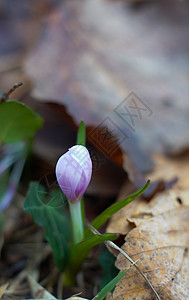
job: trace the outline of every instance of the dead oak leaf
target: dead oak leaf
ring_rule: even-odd
[[[154,216],[146,218],[130,218],[130,222],[133,222],[136,227],[128,233],[125,239],[125,243],[122,248],[137,264],[151,282],[161,298],[162,299],[189,299],[189,288],[188,284],[189,278],[189,262],[187,248],[189,244],[188,223],[189,225],[189,206],[187,202],[185,205],[172,206],[172,209],[162,212]],[[120,299],[154,299],[152,292],[149,288],[144,280],[134,267],[131,267],[127,273],[118,284],[114,292],[113,298],[117,300]],[[129,264],[121,254],[119,254],[116,263],[117,268],[121,270],[128,268]],[[168,197],[167,194],[164,198],[164,203],[166,203]]]

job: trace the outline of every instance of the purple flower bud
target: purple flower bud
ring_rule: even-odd
[[[92,172],[92,162],[87,148],[81,145],[77,145],[72,147],[64,154],[60,157],[57,163],[56,168],[56,175],[58,183],[63,192],[70,201],[73,202],[80,201],[90,181]]]

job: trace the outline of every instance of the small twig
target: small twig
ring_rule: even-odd
[[[143,277],[153,292],[156,298],[156,299],[161,300],[161,299],[155,290],[153,286],[146,276],[140,269],[136,264],[137,260],[135,263],[120,247],[119,247],[111,241],[104,241],[105,244],[119,251],[125,258],[131,262],[131,263]],[[93,233],[97,235],[101,235],[99,231],[94,228],[91,224],[87,224],[90,229]]]
[[[13,86],[8,92],[4,93],[0,99],[0,103],[5,101],[8,100],[9,96],[18,88],[23,85],[23,82],[19,82],[19,83],[13,85]]]

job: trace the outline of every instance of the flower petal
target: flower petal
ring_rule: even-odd
[[[92,164],[90,156],[88,151],[86,147],[79,145],[70,148],[68,152],[61,156],[58,161],[56,167],[56,176],[60,187],[64,193],[70,201],[79,201],[83,195],[90,181],[92,172]]]

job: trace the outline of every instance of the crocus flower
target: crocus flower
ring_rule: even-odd
[[[89,183],[91,178],[92,168],[92,162],[87,148],[81,145],[77,145],[72,147],[64,154],[60,157],[57,163],[56,168],[56,175],[58,183],[64,194],[65,194],[69,201],[74,202],[80,201]]]

